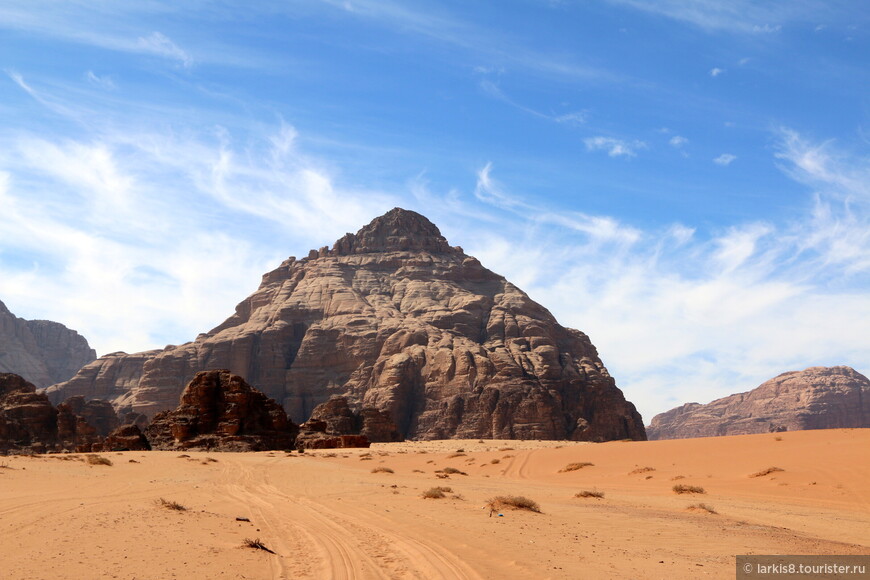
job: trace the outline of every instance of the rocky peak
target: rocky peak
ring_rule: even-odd
[[[341,256],[355,254],[401,251],[425,251],[433,253],[450,253],[458,251],[450,246],[437,227],[425,217],[418,213],[400,208],[394,208],[385,214],[374,219],[355,234],[347,234],[336,242],[331,254]]]
[[[831,428],[870,428],[870,380],[848,366],[830,367],[811,367],[801,371],[786,372],[765,382],[751,391],[731,395],[706,404],[690,403],[655,416],[647,430],[650,439],[664,439],[745,434]]]

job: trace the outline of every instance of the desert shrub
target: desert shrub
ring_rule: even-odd
[[[751,478],[761,477],[777,472],[783,472],[784,470],[780,468],[776,467],[770,467],[750,475]]]
[[[528,498],[521,496],[497,496],[487,501],[487,505],[490,509],[490,513],[497,511],[505,507],[522,510],[531,511],[537,513],[541,513],[538,503]]]
[[[655,471],[655,468],[651,467],[641,467],[643,468],[638,468],[633,470],[629,472],[629,475],[644,473]]]
[[[681,475],[678,475],[671,478],[671,481],[676,481],[681,479],[685,479],[685,476]]]
[[[187,507],[175,501],[167,500],[163,498],[159,498],[156,502],[159,506],[168,509],[176,511],[186,511]]]
[[[503,452],[506,451],[512,451],[515,449],[511,447],[502,447],[504,448],[499,448],[499,451]]]
[[[573,497],[582,498],[604,498],[604,493],[596,490],[584,490],[578,493]]]
[[[422,497],[428,499],[439,499],[444,498],[446,493],[452,493],[452,488],[448,487],[433,487],[423,492]]]
[[[411,471],[414,473],[425,473],[425,471],[419,469],[415,469]]]
[[[575,462],[567,465],[563,468],[559,470],[559,473],[567,472],[576,471],[588,466],[592,466],[595,464],[588,462]]]
[[[191,456],[187,454],[182,454],[176,457],[179,458],[188,458]]]
[[[491,464],[498,464],[500,463],[500,459],[496,458],[495,458],[490,461]]]
[[[703,487],[687,485],[681,484],[673,485],[672,489],[675,493],[680,494],[684,494],[693,493],[702,494],[706,493]]]
[[[275,555],[275,552],[264,545],[258,538],[254,539],[245,538],[243,541],[243,546],[248,548],[262,550]]]
[[[451,467],[446,467],[441,470],[440,471],[445,474],[467,475],[467,473],[455,468]]]
[[[394,473],[394,470],[388,467],[383,466],[379,466],[371,470],[372,473]]]
[[[113,464],[111,460],[95,454],[88,454],[86,457],[86,462],[90,465],[101,465],[112,466]]]
[[[704,511],[711,514],[718,514],[713,507],[703,503],[695,504],[691,505],[686,509],[700,511]]]

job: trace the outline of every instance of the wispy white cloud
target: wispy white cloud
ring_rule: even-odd
[[[734,155],[729,153],[724,153],[713,159],[713,162],[721,166],[728,166],[738,158]]]
[[[832,3],[821,0],[803,0],[799,2],[756,2],[752,0],[658,0],[654,2],[643,0],[607,0],[612,4],[620,5],[687,23],[709,31],[720,31],[749,34],[778,32],[785,23],[817,24],[821,17],[830,22],[848,22],[854,11],[849,9],[848,4]]]
[[[725,72],[725,70],[717,67],[712,68],[709,73],[711,77],[715,77],[714,78],[719,76]]]
[[[689,140],[683,136],[675,135],[669,141],[670,145],[676,148],[680,148],[686,145]]]
[[[638,149],[643,149],[647,147],[646,143],[638,140],[628,141],[611,137],[598,136],[589,138],[583,140],[588,151],[597,151],[601,150],[606,151],[609,156],[614,157],[635,157]]]
[[[93,71],[89,70],[85,74],[85,79],[91,84],[98,87],[109,90],[113,90],[117,88],[115,83],[110,76],[106,75],[100,76],[96,74]]]
[[[178,46],[171,40],[163,34],[155,31],[149,35],[137,38],[137,46],[145,53],[149,53],[176,61],[183,66],[187,68],[193,65],[193,60],[190,55]]]

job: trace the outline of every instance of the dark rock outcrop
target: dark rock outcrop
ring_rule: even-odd
[[[317,406],[313,411],[309,422],[322,422],[326,424],[325,433],[331,435],[364,435],[369,442],[397,442],[403,440],[397,426],[386,412],[373,408],[363,408],[358,411],[352,410],[346,397],[334,396],[327,401]]]
[[[297,428],[288,418],[281,406],[251,386],[241,377],[224,369],[198,372],[182,393],[179,406],[174,411],[164,411],[157,414],[144,432],[153,450],[203,449],[221,451],[256,451],[293,448]]]
[[[397,208],[378,218],[355,234],[344,235],[331,249],[324,247],[299,261],[292,257],[264,276],[259,289],[237,306],[235,314],[215,329],[186,344],[133,355],[114,353],[86,366],[73,379],[49,388],[55,400],[74,395],[111,399],[121,414],[132,411],[149,415],[174,407],[182,388],[199,370],[226,367],[281,403],[293,420],[304,421],[316,406],[334,395],[345,396],[353,408],[371,408],[384,412],[402,436],[414,438],[531,438],[584,440],[645,439],[641,417],[616,386],[585,333],[560,326],[550,313],[505,279],[483,267],[479,261],[447,243],[435,225],[419,214]],[[375,418],[367,432],[378,437]]]
[[[689,403],[655,416],[647,430],[650,439],[668,439],[748,434],[812,429],[870,427],[870,380],[850,367],[838,366],[834,367],[811,367],[805,370],[784,373],[749,391],[722,398],[705,405]]]
[[[72,377],[80,368],[96,359],[96,353],[89,346],[86,340],[76,332],[59,323],[43,320],[24,320],[13,315],[1,301],[0,303],[0,373],[13,373],[19,375],[39,388],[44,388]]]
[[[106,451],[143,451],[152,449],[150,444],[138,425],[134,424],[126,424],[117,428],[108,435],[103,443],[103,449]]]

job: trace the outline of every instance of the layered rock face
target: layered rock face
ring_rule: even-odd
[[[354,409],[365,407],[386,412],[405,438],[529,438],[589,440],[645,439],[641,417],[616,386],[584,333],[562,327],[545,308],[457,247],[451,247],[433,224],[420,214],[396,208],[358,231],[299,260],[292,257],[264,276],[259,289],[236,307],[236,313],[215,329],[186,344],[134,355],[114,354],[87,365],[73,379],[48,389],[56,400],[73,395],[111,399],[121,412],[135,411],[149,415],[174,407],[184,385],[200,370],[226,367],[281,403],[295,422],[305,421],[316,406],[334,395],[345,396]]]
[[[76,332],[59,323],[42,320],[24,320],[13,315],[1,301],[0,304],[0,372],[18,374],[39,388],[43,388],[70,378],[83,366],[96,359],[96,353],[89,346],[86,340]]]
[[[185,388],[179,405],[175,410],[159,412],[145,430],[145,436],[153,449],[165,450],[186,449],[204,449],[222,451],[256,451],[293,448],[297,427],[290,421],[280,405],[249,385],[243,378],[223,369],[199,372]],[[136,434],[131,431],[123,433],[127,437]]]
[[[755,389],[716,400],[708,404],[689,403],[655,416],[646,431],[650,439],[668,439],[762,433],[813,429],[870,427],[870,382],[866,377],[847,366],[831,367],[812,367],[805,370],[784,373],[764,383]]]

